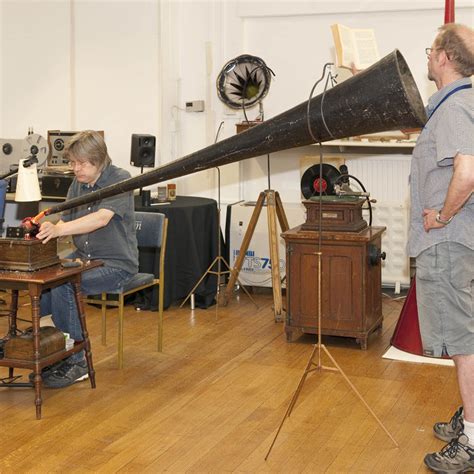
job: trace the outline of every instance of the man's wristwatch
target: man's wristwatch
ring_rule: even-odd
[[[440,213],[441,212],[438,212],[435,219],[436,221],[437,222],[443,225],[447,225],[451,222],[454,217],[454,215],[452,215],[449,219],[445,220],[442,219]]]

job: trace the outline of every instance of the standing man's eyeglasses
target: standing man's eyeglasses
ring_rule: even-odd
[[[425,48],[425,52],[428,58],[431,54],[433,51],[438,51],[442,49],[443,48],[434,48],[428,47],[430,48]],[[446,53],[446,57],[450,60],[450,57],[448,53]]]

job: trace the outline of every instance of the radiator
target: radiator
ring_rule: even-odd
[[[410,282],[410,261],[406,251],[409,223],[409,189],[408,184],[411,155],[381,155],[383,156],[360,157],[345,160],[350,174],[358,178],[370,194],[370,198],[378,201],[373,205],[373,218],[372,225],[387,227],[382,237],[382,251],[386,252],[386,259],[382,263],[382,285],[387,286],[408,286]],[[364,218],[368,221],[368,212],[364,212]],[[355,182],[350,184],[355,190],[357,186]]]
[[[409,214],[407,206],[396,203],[389,203],[377,202],[373,207],[373,226],[386,226],[386,230],[382,235],[382,251],[386,253],[386,258],[382,263],[382,284],[386,286],[408,286],[410,282],[410,263],[409,258],[406,252],[406,245],[408,232]],[[367,221],[369,216],[364,215]]]

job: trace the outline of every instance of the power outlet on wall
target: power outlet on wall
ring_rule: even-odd
[[[185,103],[185,107],[187,112],[203,112],[205,109],[205,104],[204,100],[197,100],[195,101],[190,101]]]

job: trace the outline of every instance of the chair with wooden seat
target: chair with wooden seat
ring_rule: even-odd
[[[0,179],[0,238],[3,234],[4,213],[5,211],[6,196],[8,184],[6,180],[2,179]],[[5,305],[6,303],[4,299],[0,297],[0,305]]]
[[[100,299],[94,299],[90,297],[83,299],[87,303],[95,304],[101,306],[102,314],[102,343],[106,345],[106,311],[108,306],[114,307],[118,307],[119,311],[118,340],[118,364],[119,368],[123,368],[123,354],[124,324],[123,320],[124,312],[125,298],[129,295],[133,294],[150,287],[157,286],[158,294],[158,351],[162,352],[163,326],[164,273],[168,219],[164,214],[151,212],[135,212],[136,227],[138,246],[140,250],[153,249],[159,249],[159,271],[158,276],[148,273],[138,273],[123,283],[123,285],[114,292],[101,293]]]

